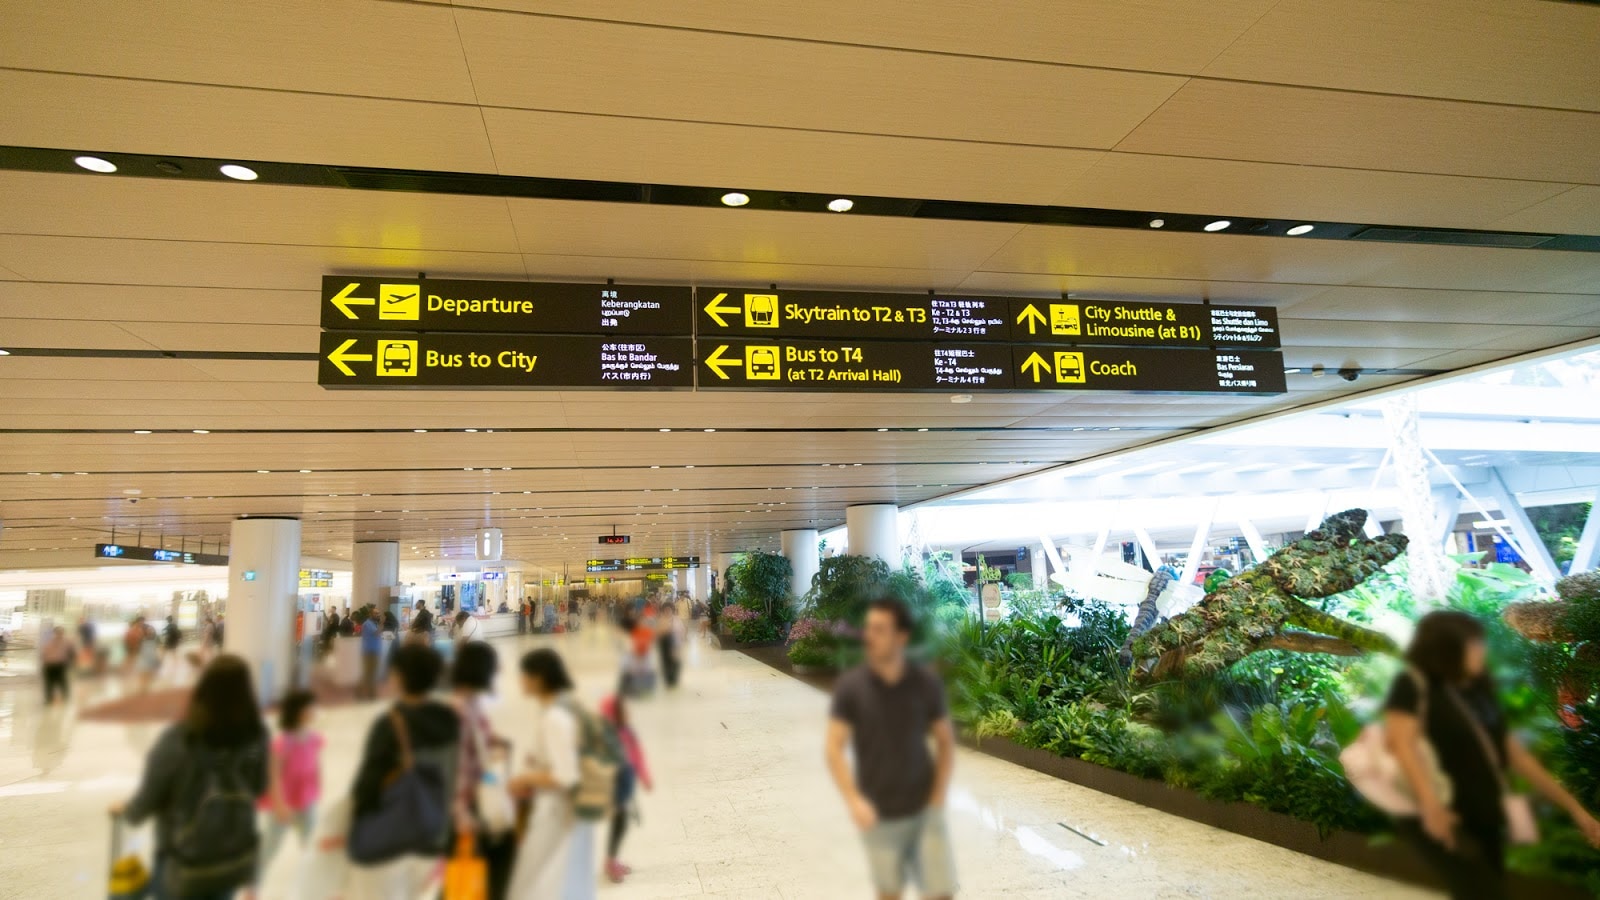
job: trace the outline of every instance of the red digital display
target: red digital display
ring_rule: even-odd
[[[614,545],[629,544],[631,541],[631,535],[602,535],[598,537],[598,543],[602,545]]]

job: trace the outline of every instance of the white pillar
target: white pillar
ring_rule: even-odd
[[[846,510],[848,550],[851,555],[876,557],[887,563],[891,570],[898,570],[902,563],[898,524],[898,508],[892,504],[865,504],[849,506]]]
[[[246,659],[255,678],[259,695],[264,705],[281,695],[291,682],[294,655],[294,623],[297,612],[301,542],[301,522],[294,518],[240,518],[232,524],[229,558],[230,582],[224,632],[224,650]]]
[[[782,555],[790,562],[793,572],[791,583],[793,595],[796,599],[804,597],[811,587],[812,581],[820,566],[820,556],[818,546],[819,537],[816,529],[795,529],[782,531],[781,536]]]
[[[398,583],[399,543],[391,541],[359,541],[354,544],[351,601],[351,609],[358,609],[369,603],[373,603],[380,612],[389,610],[391,605],[391,588]]]
[[[726,575],[735,558],[735,554],[722,552],[714,554],[711,558],[713,567],[716,575],[717,588],[726,595],[730,588],[727,582]]]
[[[1046,555],[1046,548],[1055,549],[1050,541],[1044,541],[1040,548],[1031,549],[1029,560],[1033,589],[1042,591],[1049,589],[1049,561]]]

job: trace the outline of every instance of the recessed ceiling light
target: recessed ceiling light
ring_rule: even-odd
[[[117,171],[117,166],[109,161],[98,157],[85,155],[74,158],[74,163],[84,169],[99,173],[112,173]]]
[[[428,429],[422,429],[413,429],[414,433],[427,433]]]
[[[81,476],[86,476],[90,473],[86,472],[75,472],[72,474],[76,475]]]
[[[202,435],[210,433],[209,430],[203,429],[193,429],[192,433]]]
[[[478,429],[474,428],[468,428],[463,430],[468,433],[476,433]]]
[[[270,470],[257,470],[255,471],[259,474],[270,474]]]
[[[657,430],[662,433],[669,433],[673,430],[670,428],[661,428]]]
[[[831,211],[842,213],[850,211],[854,205],[853,201],[847,198],[837,198],[827,203],[827,208]]]
[[[470,472],[474,471],[473,467],[464,467],[464,471],[469,472]]]
[[[1306,234],[1314,230],[1314,226],[1309,224],[1303,224],[1292,227],[1286,231],[1288,235],[1295,236]]]
[[[1289,368],[1285,370],[1285,374],[1299,374],[1302,370],[1299,368]]]
[[[133,434],[150,434],[153,433],[149,430],[144,430],[134,430]]]
[[[304,474],[308,474],[312,473],[312,470],[308,469],[300,469],[298,473]]]
[[[1203,227],[1206,232],[1217,232],[1228,228],[1231,224],[1230,220],[1221,219],[1210,222]]]
[[[958,394],[951,396],[950,400],[952,403],[961,404],[970,403],[973,398],[971,394]]]
[[[686,465],[685,468],[688,469],[692,469],[696,467],[693,465]]]
[[[712,428],[706,428],[702,430],[706,433],[714,433],[718,429]]]
[[[1149,227],[1157,229],[1164,227],[1165,224],[1164,219],[1156,218],[1149,221]]]
[[[930,429],[926,427],[922,427],[924,428],[918,428],[917,431],[920,432],[928,432]]]
[[[0,349],[0,356],[7,356],[11,355],[9,350]]]
[[[722,203],[727,206],[734,207],[740,207],[749,203],[750,199],[748,195],[740,192],[727,192],[720,198]]]
[[[254,170],[242,165],[232,164],[221,165],[219,171],[224,175],[232,179],[243,181],[252,181],[257,179],[258,175]]]

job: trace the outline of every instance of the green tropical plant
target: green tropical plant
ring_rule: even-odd
[[[790,563],[783,555],[761,551],[751,551],[729,567],[726,580],[728,587],[728,603],[756,613],[762,621],[760,625],[746,624],[740,626],[772,635],[754,640],[771,640],[781,638],[794,618],[795,606],[789,589],[793,571]],[[726,605],[721,614],[725,618],[729,615]]]

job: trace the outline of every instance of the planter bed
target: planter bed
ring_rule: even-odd
[[[963,734],[957,739],[965,746],[1011,763],[1138,804],[1348,867],[1418,884],[1441,887],[1411,849],[1394,843],[1374,844],[1368,835],[1338,830],[1323,838],[1311,823],[1247,803],[1218,801],[1156,781],[999,738],[974,739]],[[740,649],[747,655],[785,674],[824,690],[831,690],[838,672],[796,672],[782,645],[727,645],[724,649]],[[1514,873],[1510,875],[1510,895],[1521,900],[1580,900],[1589,896],[1582,888]]]
[[[718,647],[723,650],[732,650],[745,651],[755,649],[761,649],[777,647],[782,649],[784,642],[780,640],[770,641],[740,642],[727,635],[717,635]]]

